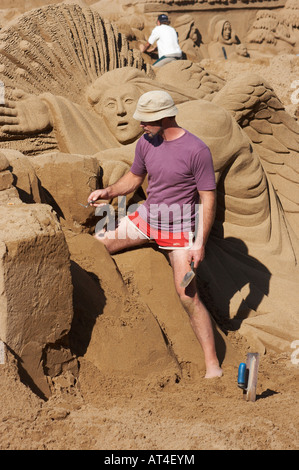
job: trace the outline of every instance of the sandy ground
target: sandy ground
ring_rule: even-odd
[[[147,378],[139,382],[129,377],[105,377],[91,364],[83,359],[80,362],[80,374],[78,382],[73,386],[59,389],[48,401],[41,400],[19,381],[13,358],[0,367],[0,450],[9,450],[186,450],[293,450],[299,448],[299,386],[299,366],[292,363],[291,353],[268,353],[261,357],[256,402],[247,402],[237,384],[237,367],[226,367],[223,378],[209,380],[199,379],[195,381],[185,378],[178,382],[176,377]],[[248,348],[235,332],[230,338],[243,361]],[[111,454],[103,452],[101,458]]]

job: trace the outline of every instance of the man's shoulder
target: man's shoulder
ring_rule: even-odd
[[[176,33],[175,27],[174,29],[172,26],[165,24],[163,24],[155,27],[160,29],[159,30],[159,31],[163,31],[167,33],[171,32],[175,32]]]
[[[151,38],[151,36],[155,36],[159,35],[159,31],[161,31],[161,29],[158,29],[162,27],[160,26],[155,26],[152,30],[150,36]]]
[[[207,144],[199,137],[196,135],[185,129],[185,133],[187,140],[188,138],[188,143],[193,144],[196,148],[201,149],[203,149],[208,148]]]
[[[152,33],[156,31],[159,31],[160,26],[159,25],[155,26],[152,30]]]

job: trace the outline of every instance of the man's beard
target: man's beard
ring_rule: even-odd
[[[162,125],[155,133],[146,131],[145,132],[149,137],[149,138],[153,139],[155,137],[160,134],[163,129]]]

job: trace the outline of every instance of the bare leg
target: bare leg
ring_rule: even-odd
[[[175,286],[183,306],[188,313],[191,325],[196,336],[202,347],[204,354],[206,366],[206,378],[222,377],[222,369],[220,368],[218,359],[216,353],[214,335],[211,321],[209,313],[197,294],[195,278],[186,289],[181,287],[180,284],[185,274],[191,269],[187,259],[188,254],[188,250],[174,250],[169,253],[170,260],[173,270]]]
[[[144,244],[149,240],[141,234],[128,219],[124,217],[115,231],[111,231],[103,232],[95,234],[95,238],[97,239],[105,245],[110,254],[115,253],[127,248],[139,246]]]

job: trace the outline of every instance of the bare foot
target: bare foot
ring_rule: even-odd
[[[222,369],[217,365],[218,366],[211,366],[208,368],[207,369],[206,373],[205,378],[209,379],[212,378],[217,378],[222,377],[223,373]]]

